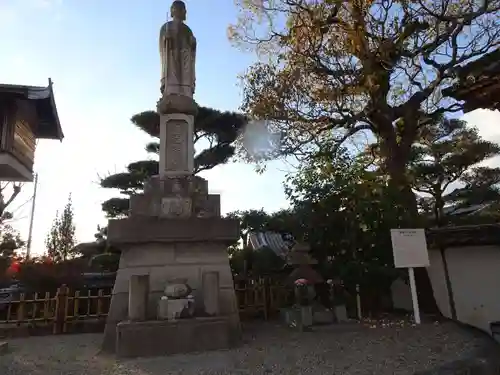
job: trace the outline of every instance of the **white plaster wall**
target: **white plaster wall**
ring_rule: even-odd
[[[450,308],[449,309],[447,289],[444,276],[444,272],[440,252],[433,250],[429,252],[430,267],[427,268],[433,289],[433,292],[439,309],[444,316],[451,317]],[[398,279],[392,284],[391,289],[393,304],[394,308],[406,310],[412,312],[413,310],[410,287],[405,281]]]
[[[435,299],[439,309],[444,316],[451,318],[451,312],[449,303],[448,292],[446,285],[444,269],[441,255],[439,250],[429,250],[429,255],[430,265],[427,269],[432,286]],[[450,267],[449,262],[449,256],[448,252],[459,250],[455,248],[451,248],[446,250],[446,254],[448,261],[448,267]]]
[[[445,250],[457,314],[457,319],[462,322],[490,332],[489,324],[493,321],[500,321],[500,246],[480,246],[476,247],[456,247]],[[430,266],[428,270],[437,304],[444,316],[451,317],[448,295],[441,256],[438,250],[429,250]],[[394,307],[404,308],[410,296],[410,290],[402,287],[392,285]]]
[[[500,321],[500,246],[481,246],[475,247],[450,248],[446,250],[446,254],[457,313],[458,320],[489,332],[490,328],[489,325],[491,321]],[[432,251],[432,253],[440,253],[437,251]],[[435,283],[433,280],[433,287]]]

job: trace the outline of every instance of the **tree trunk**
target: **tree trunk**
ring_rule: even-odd
[[[411,185],[406,172],[406,165],[408,158],[409,148],[406,153],[400,146],[393,144],[390,142],[381,142],[381,150],[385,160],[385,166],[386,172],[389,176],[389,187],[400,214],[400,228],[418,228],[422,227],[421,219],[418,210],[416,197],[412,190]],[[414,270],[419,303],[421,311],[428,314],[432,314],[441,315],[436,302],[428,273],[424,267],[419,267]]]
[[[436,191],[434,195],[435,202],[434,207],[436,223],[436,226],[439,227],[443,226],[444,222],[444,203],[442,197],[442,192],[438,191]]]

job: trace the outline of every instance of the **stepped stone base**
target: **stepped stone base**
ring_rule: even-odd
[[[116,353],[118,357],[158,356],[209,350],[227,349],[237,344],[239,337],[233,337],[234,332],[231,328],[231,323],[228,318],[216,317],[212,318],[204,318],[182,319],[173,322],[169,321],[123,322],[119,323],[116,328]]]
[[[171,353],[178,348],[179,352],[225,347],[239,340],[241,334],[236,296],[226,247],[239,240],[239,221],[220,217],[220,196],[208,194],[208,182],[202,178],[191,175],[151,177],[144,187],[144,193],[131,197],[129,218],[108,221],[108,243],[122,251],[104,334],[103,350],[127,356],[153,355],[160,352]],[[158,302],[163,295],[167,283],[175,279],[186,279],[195,300],[195,317],[206,317],[209,310],[216,316],[213,320],[187,319],[173,325],[167,322],[158,320]],[[134,275],[145,276],[144,281],[144,300],[137,305],[139,313],[129,312],[129,290],[131,279]],[[217,272],[218,286],[204,304],[202,282],[204,276]],[[145,322],[128,322],[129,318],[135,320],[145,320]],[[221,329],[222,335],[216,338],[215,332]],[[175,159],[167,157],[165,161],[170,162]],[[173,341],[172,347],[164,342]]]
[[[238,223],[233,220],[223,219],[214,217],[205,219],[195,218],[181,219],[133,218],[122,220],[110,220],[108,240],[115,246],[119,246],[122,251],[119,268],[114,287],[104,335],[103,350],[115,353],[117,342],[117,324],[128,320],[129,282],[131,275],[149,275],[149,282],[147,320],[157,320],[157,305],[169,280],[181,278],[185,278],[192,289],[197,311],[204,311],[201,286],[202,277],[205,272],[215,271],[219,273],[220,317],[229,327],[231,342],[241,336],[237,304],[227,251],[227,244],[238,237]],[[192,319],[186,319],[186,325],[190,321],[196,322]],[[128,328],[131,324],[125,328],[131,330],[140,328]]]
[[[239,238],[239,232],[238,221],[231,219],[226,219],[214,217],[210,218],[196,218],[194,217],[182,219],[149,217],[133,217],[125,219],[115,220],[110,220],[108,226],[108,242],[125,250],[138,244],[161,243],[209,242],[219,243],[226,247]]]

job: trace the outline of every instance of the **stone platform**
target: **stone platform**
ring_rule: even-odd
[[[116,327],[118,323],[129,320],[129,284],[132,275],[147,275],[150,279],[147,293],[146,320],[157,319],[157,306],[168,282],[174,279],[186,279],[189,286],[193,289],[196,311],[204,312],[202,281],[205,274],[212,272],[218,272],[219,287],[218,291],[219,309],[216,315],[230,326],[232,341],[237,341],[241,333],[237,304],[227,250],[227,246],[239,236],[238,221],[220,218],[221,217],[174,219],[151,217],[132,217],[121,220],[109,220],[108,241],[122,250],[119,267],[114,287],[104,335],[103,350],[110,352],[116,352]]]
[[[211,350],[226,349],[233,347],[237,343],[231,335],[231,324],[227,318],[219,317],[206,318],[180,319],[176,321],[170,321],[120,322],[116,327],[116,356],[121,357],[129,357],[156,356]]]

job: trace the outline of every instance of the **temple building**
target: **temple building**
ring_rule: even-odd
[[[55,103],[51,80],[49,78],[49,85],[45,87],[0,84],[0,181],[33,181],[33,168],[37,139],[53,139],[62,140],[63,135]]]
[[[497,49],[487,54],[486,54],[475,60],[458,68],[457,75],[458,81],[451,87],[443,91],[444,96],[449,96],[459,101],[464,101],[464,105],[463,112],[469,112],[481,108],[495,110],[500,110],[500,49]]]

